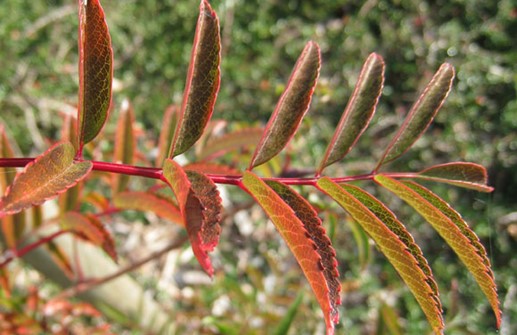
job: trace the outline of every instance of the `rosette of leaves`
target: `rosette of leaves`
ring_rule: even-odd
[[[191,148],[202,136],[213,113],[220,83],[221,46],[218,17],[207,0],[202,0],[181,107],[169,109],[161,131],[158,160],[164,166],[153,168],[132,166],[135,153],[133,118],[130,106],[126,104],[117,127],[115,162],[87,161],[82,151],[100,132],[110,110],[113,61],[110,37],[99,0],[79,1],[79,99],[76,132],[35,159],[1,159],[1,167],[25,166],[6,190],[0,202],[0,219],[10,223],[2,225],[4,235],[11,241],[17,240],[9,217],[29,207],[38,205],[86,181],[93,170],[158,179],[170,187],[175,196],[174,200],[164,198],[152,190],[142,191],[128,190],[127,179],[113,178],[113,193],[112,206],[120,210],[131,209],[152,211],[185,228],[195,256],[210,277],[214,272],[208,253],[219,243],[223,207],[217,184],[229,184],[248,192],[271,220],[293,254],[310,285],[323,312],[328,334],[332,334],[339,319],[341,291],[336,254],[315,207],[290,185],[302,185],[315,188],[337,202],[373,240],[404,281],[422,309],[435,333],[440,335],[444,330],[441,302],[432,270],[421,250],[406,227],[387,206],[371,194],[350,182],[366,179],[392,192],[416,210],[443,238],[470,271],[491,304],[499,327],[501,315],[494,277],[486,252],[476,235],[456,211],[436,194],[418,183],[422,180],[446,183],[490,193],[485,168],[474,163],[456,162],[429,167],[419,172],[386,172],[385,166],[405,153],[427,129],[449,93],[454,77],[454,68],[449,64],[442,64],[418,98],[382,155],[373,171],[357,176],[324,176],[324,168],[342,161],[366,129],[375,112],[384,83],[384,61],[379,54],[371,54],[365,62],[351,96],[314,176],[309,178],[263,178],[253,171],[257,166],[267,163],[289,143],[309,109],[321,66],[320,48],[316,42],[310,41],[302,51],[273,113],[261,134],[248,166],[244,171],[205,162],[182,167],[174,158]],[[103,248],[115,260],[117,255],[110,234],[97,219],[76,212],[64,216],[62,229],[73,233]],[[226,136],[224,140],[234,144],[239,139]],[[2,151],[8,145],[2,136]]]

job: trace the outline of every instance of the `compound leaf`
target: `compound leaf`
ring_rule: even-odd
[[[408,150],[425,131],[428,127],[441,107],[450,91],[455,72],[453,66],[445,62],[438,70],[411,109],[399,130],[389,144],[384,154],[378,164],[376,170],[382,165],[396,159]]]
[[[317,181],[318,188],[330,196],[354,218],[372,238],[380,250],[395,268],[417,300],[436,334],[442,334],[444,326],[441,305],[437,288],[431,271],[420,249],[416,244],[410,234],[390,210],[375,198],[358,187],[346,184],[338,185],[326,176]]]
[[[73,145],[69,142],[63,142],[55,145],[26,166],[22,172],[17,176],[12,184],[6,191],[5,195],[0,201],[0,217],[10,214],[13,214],[31,206],[38,205],[56,196],[77,184],[77,183],[88,175],[92,168],[92,163],[89,161],[74,162],[75,151]]]
[[[179,118],[170,150],[169,157],[174,157],[184,152],[192,146],[201,136],[212,114],[219,89],[220,83],[220,63],[221,59],[220,46],[219,22],[216,13],[212,9],[207,0],[202,0],[200,6],[200,13],[198,19],[184,94]]]
[[[159,197],[151,193],[131,191],[126,191],[114,195],[113,200],[113,205],[117,208],[126,210],[147,211],[153,212],[155,214],[160,217],[168,220],[179,225],[184,226],[183,218],[178,207],[166,199]]]
[[[374,180],[395,194],[411,206],[423,217],[424,217],[451,247],[472,274],[491,304],[497,320],[497,327],[499,327],[501,315],[494,277],[486,251],[476,235],[462,218],[460,214],[450,207],[449,204],[426,188],[412,181],[399,181],[384,175],[377,175]]]
[[[216,138],[211,138],[196,157],[200,160],[212,160],[231,151],[254,146],[259,142],[262,136],[263,129],[259,128],[244,128],[246,129],[241,129],[234,132],[228,133]]]
[[[330,246],[330,241],[322,229],[321,224],[313,208],[305,200],[282,184],[274,182],[268,185],[252,172],[247,171],[243,173],[242,186],[258,203],[264,210],[290,248],[309,282],[323,311],[327,326],[327,334],[334,334],[334,325],[338,316],[336,308],[339,302],[339,293],[340,285],[335,283],[337,276],[334,251]],[[279,190],[280,196],[273,188]],[[301,219],[308,220],[305,224]],[[328,258],[323,260],[322,255]],[[295,208],[291,208],[291,203]]]
[[[174,105],[170,105],[165,111],[163,118],[158,145],[158,154],[155,162],[156,166],[162,166],[164,161],[167,157],[173,139],[174,133],[177,123],[180,110],[178,106]]]
[[[113,69],[113,53],[111,45],[111,39],[106,22],[104,13],[99,0],[79,0],[79,105],[78,113],[79,153],[81,153],[83,145],[93,140],[101,130],[107,118],[111,101]]]
[[[134,162],[134,158],[136,143],[133,126],[134,124],[134,114],[133,109],[128,100],[123,100],[120,112],[115,135],[115,140],[114,159],[115,163],[122,163],[132,165]],[[113,174],[113,181],[112,185],[114,193],[122,192],[126,189],[129,179],[129,175],[119,174]]]
[[[361,71],[353,93],[346,107],[318,170],[318,175],[326,167],[342,159],[348,153],[364,131],[368,125],[373,116],[380,96],[382,91],[384,79],[384,69],[385,65],[382,57],[373,52],[367,59]]]
[[[266,162],[280,152],[290,140],[298,128],[304,115],[308,110],[309,106],[319,73],[321,59],[319,46],[315,42],[311,41],[307,43],[301,54],[292,72],[286,88],[279,100],[274,112],[267,124],[260,141],[256,148],[250,164],[250,169]]]
[[[489,192],[493,191],[493,188],[487,185],[488,178],[486,169],[482,166],[474,163],[464,162],[454,162],[452,163],[440,164],[426,169],[419,172],[415,177],[421,179],[446,183],[483,192]]]

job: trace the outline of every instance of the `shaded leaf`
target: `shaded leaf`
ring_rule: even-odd
[[[330,196],[354,218],[372,238],[380,250],[387,258],[397,271],[415,297],[425,314],[435,333],[441,334],[444,328],[441,305],[439,300],[437,287],[430,269],[420,249],[410,234],[390,210],[370,194],[355,186],[346,184],[338,185],[328,178],[324,177],[317,181],[318,188]]]
[[[378,319],[377,330],[376,335],[403,335],[403,333],[400,325],[399,318],[394,308],[384,303],[379,307],[378,313],[379,313]]]
[[[214,271],[207,253],[208,248],[204,246],[204,242],[202,236],[203,226],[207,218],[205,215],[206,208],[195,193],[186,172],[175,162],[171,159],[167,159],[164,164],[163,173],[165,179],[173,190],[180,207],[180,211],[182,215],[189,238],[191,242],[193,252],[202,267],[209,276],[213,276]]]
[[[491,304],[497,320],[497,327],[499,327],[501,315],[494,278],[489,259],[483,246],[476,235],[462,218],[460,214],[450,207],[449,204],[427,189],[417,183],[409,181],[399,181],[383,175],[377,175],[374,180],[395,194],[416,210],[420,215],[426,219],[451,247],[472,274]]]
[[[399,130],[389,144],[386,150],[378,164],[376,170],[382,165],[387,163],[397,158],[407,151],[425,131],[428,127],[441,107],[450,91],[455,72],[453,66],[445,62],[438,70],[411,109]]]
[[[299,292],[295,300],[291,305],[287,311],[285,315],[281,320],[273,334],[276,335],[287,335],[297,313],[300,305],[303,300],[303,293]]]
[[[83,145],[93,140],[102,128],[107,118],[111,101],[113,69],[113,53],[111,45],[111,40],[105,18],[104,12],[98,0],[79,1],[79,106],[78,115],[79,145],[79,154]]]
[[[4,215],[17,213],[25,208],[40,204],[56,196],[77,184],[77,182],[86,177],[92,169],[92,163],[88,161],[74,162],[75,151],[72,144],[68,142],[63,142],[55,145],[32,162],[26,165],[24,169],[16,178],[13,183],[7,190],[4,197],[0,200],[0,217]]]
[[[111,257],[113,261],[117,262],[117,255],[114,241],[111,235],[104,226],[102,222],[93,215],[86,216],[76,212],[68,212],[60,216],[60,227],[65,230],[69,230],[93,244],[100,247]]]
[[[74,278],[74,269],[70,260],[66,252],[62,250],[58,243],[52,241],[48,241],[45,245],[52,259],[56,264],[64,273],[68,278]]]
[[[234,132],[228,133],[217,138],[212,138],[200,152],[196,157],[200,160],[212,160],[229,152],[241,149],[254,147],[260,140],[264,130],[260,128],[244,128],[246,129],[241,129]]]
[[[350,98],[318,170],[319,175],[324,168],[342,159],[351,149],[365,130],[373,116],[380,96],[382,91],[384,79],[384,69],[385,65],[382,57],[372,52],[367,59],[361,71],[353,93]]]
[[[285,90],[278,102],[274,112],[271,117],[264,131],[261,139],[255,151],[249,167],[251,169],[266,162],[279,153],[290,140],[298,128],[309,107],[319,73],[321,59],[319,46],[315,42],[310,41],[306,45],[298,59],[292,72]]]
[[[114,159],[115,163],[122,163],[130,165],[134,164],[134,158],[136,143],[133,126],[134,124],[134,114],[133,109],[128,100],[123,100],[121,108],[116,130],[115,139],[115,144]],[[114,194],[126,190],[129,179],[128,175],[116,173],[118,174],[113,174],[113,181],[112,185]]]
[[[361,269],[363,271],[371,260],[371,250],[368,236],[360,224],[352,220],[347,220],[358,248],[358,256]]]
[[[240,176],[241,172],[229,166],[225,165],[210,163],[198,163],[194,162],[186,165],[184,167],[185,170],[194,171],[205,174],[212,174],[230,176]]]
[[[73,187],[69,189],[64,193],[60,195],[58,200],[60,212],[63,213],[72,210],[76,209],[81,191],[82,187],[82,183],[80,182]],[[69,114],[65,114],[61,131],[61,141],[66,141],[70,142],[74,144],[74,148],[77,152],[76,144],[77,134],[77,119]]]
[[[304,199],[298,196],[293,196],[292,191],[287,189],[284,185],[273,182],[274,186],[298,208],[292,209],[279,194],[253,173],[247,171],[243,173],[242,186],[257,202],[265,211],[291,250],[310,284],[322,309],[327,326],[327,334],[334,334],[334,324],[337,320],[337,312],[334,308],[337,304],[339,286],[333,287],[337,273],[333,251],[329,248],[330,240],[322,235],[321,221],[319,222],[313,209]],[[308,224],[314,231],[309,230],[300,218],[311,220]],[[331,282],[327,282],[326,273],[330,276]],[[322,254],[330,257],[323,261]]]
[[[174,137],[169,153],[169,157],[174,157],[184,152],[192,146],[201,136],[212,114],[219,89],[220,83],[220,60],[221,62],[219,23],[216,13],[212,9],[207,0],[201,0],[200,9],[191,56],[181,110]]]
[[[180,225],[184,226],[183,219],[179,209],[174,204],[167,200],[150,193],[142,192],[127,191],[116,194],[112,199],[114,206],[120,209],[143,211],[148,211],[152,212],[158,216]]]
[[[178,117],[180,110],[178,106],[174,105],[170,105],[165,111],[162,123],[158,145],[158,154],[155,161],[156,166],[162,166],[165,159],[167,158],[174,134],[175,129],[177,125]]]
[[[474,163],[462,162],[454,162],[452,163],[440,164],[426,169],[419,172],[415,177],[422,179],[446,183],[483,192],[489,192],[493,191],[493,188],[487,185],[488,179],[486,169],[482,166]]]

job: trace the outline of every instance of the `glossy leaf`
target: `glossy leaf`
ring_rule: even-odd
[[[64,142],[55,145],[26,166],[22,172],[17,176],[13,183],[7,190],[4,197],[0,200],[0,217],[4,215],[16,213],[26,208],[43,203],[43,202],[52,198],[72,187],[79,181],[87,176],[92,168],[92,163],[88,161],[74,162],[75,151],[72,144],[68,142]]]
[[[438,295],[437,287],[430,269],[423,255],[410,234],[390,210],[375,198],[358,187],[346,184],[338,185],[328,178],[323,176],[317,183],[318,188],[330,196],[357,221],[375,242],[377,246],[395,268],[417,300],[436,334],[441,334],[444,328],[441,305]]]
[[[284,92],[280,98],[273,114],[268,122],[261,139],[255,151],[249,167],[251,169],[266,162],[279,153],[290,140],[298,128],[309,107],[319,73],[321,59],[319,46],[315,42],[309,41],[305,47],[297,61]]]
[[[426,180],[446,183],[483,192],[489,192],[493,191],[493,188],[487,185],[488,179],[486,169],[482,166],[474,163],[462,162],[455,162],[453,163],[449,163],[433,166],[419,172],[415,177]]]
[[[207,252],[213,246],[204,244],[202,233],[207,220],[214,220],[214,217],[208,217],[209,213],[211,214],[213,209],[207,209],[195,192],[193,188],[202,188],[198,185],[193,187],[188,175],[177,163],[170,159],[166,159],[163,169],[163,174],[166,180],[171,187],[179,204],[180,209],[191,244],[194,254],[202,267],[209,276],[213,276],[213,269],[209,258]],[[213,227],[213,221],[208,222],[208,227]],[[201,178],[195,182],[202,183]]]
[[[259,128],[246,128],[223,135],[217,138],[212,138],[200,152],[197,157],[200,160],[212,160],[229,152],[241,149],[255,147],[262,137],[263,129]]]
[[[325,243],[323,239],[317,242],[314,240],[315,236],[310,233],[300,218],[309,218],[313,225],[319,225],[313,217],[313,209],[303,199],[303,202],[283,191],[281,192],[293,200],[296,205],[301,207],[297,210],[292,208],[269,186],[256,175],[248,171],[243,173],[242,186],[257,202],[267,214],[294,255],[309,282],[322,309],[327,325],[327,334],[333,334],[334,330],[334,322],[337,321],[337,313],[334,307],[336,303],[330,299],[335,298],[335,292],[331,293],[331,288],[325,276],[325,269],[321,255],[323,253],[327,255],[332,253],[320,250]],[[279,185],[280,190],[285,190],[285,187]],[[329,264],[330,260],[326,259],[325,264]],[[331,274],[332,278],[335,278],[335,274]],[[330,269],[329,273],[334,272]]]
[[[396,159],[408,150],[425,131],[428,127],[441,107],[450,91],[455,72],[453,66],[445,62],[438,70],[411,109],[399,130],[389,144],[383,156],[377,166],[376,170],[382,165]]]
[[[316,251],[320,255],[323,271],[329,291],[328,295],[330,300],[331,309],[330,313],[330,317],[333,323],[338,323],[339,319],[338,307],[341,303],[340,295],[341,287],[337,265],[336,253],[327,234],[317,213],[307,200],[294,191],[286,185],[275,181],[267,181],[266,184],[273,189],[294,212],[298,219],[301,221],[310,237],[317,247]]]
[[[460,214],[450,207],[449,204],[427,189],[417,183],[409,181],[399,181],[383,175],[377,175],[374,180],[395,194],[415,209],[420,215],[426,219],[451,247],[472,274],[491,304],[497,319],[497,325],[499,328],[501,313],[494,278],[489,259],[483,246],[476,235],[468,226],[466,222],[462,219]]]
[[[324,168],[342,159],[351,149],[365,130],[373,116],[380,96],[382,91],[384,80],[384,69],[385,65],[382,57],[373,52],[367,59],[361,71],[353,93],[350,98],[332,139],[328,147],[318,170],[319,175]]]
[[[173,141],[170,150],[169,157],[174,157],[184,152],[192,146],[201,136],[212,114],[219,89],[220,83],[220,60],[221,62],[219,23],[216,13],[212,9],[207,0],[202,0],[200,6],[200,13],[198,19],[188,72],[181,110]]]
[[[124,100],[121,108],[116,130],[115,139],[114,159],[115,163],[122,163],[130,165],[134,164],[136,141],[133,128],[134,122],[134,114],[133,109],[128,100]],[[114,194],[126,190],[129,179],[129,175],[119,174],[114,174],[112,187]]]
[[[80,153],[83,145],[93,140],[101,130],[107,118],[111,101],[113,69],[113,53],[111,45],[111,40],[105,18],[104,12],[98,0],[79,1],[79,108],[78,112],[79,148]]]
[[[111,235],[100,221],[95,216],[85,216],[76,212],[67,212],[60,216],[60,227],[65,230],[69,230],[93,244],[100,247],[111,257],[113,261],[117,262],[117,255],[114,241]]]
[[[158,154],[155,162],[156,166],[162,166],[164,161],[168,156],[168,154],[173,138],[178,119],[179,114],[180,110],[178,106],[174,105],[170,105],[165,111],[162,123],[158,145]]]
[[[179,208],[169,201],[150,193],[142,192],[129,191],[116,194],[113,198],[113,204],[116,208],[128,210],[145,211],[151,211],[159,217],[166,219],[174,223],[184,226],[184,223]]]

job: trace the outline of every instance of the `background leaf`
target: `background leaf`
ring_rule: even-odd
[[[384,69],[385,65],[382,57],[372,52],[363,66],[352,95],[345,109],[323,159],[318,170],[319,175],[324,168],[342,159],[348,153],[367,127],[375,112],[376,106],[382,91],[384,80]]]
[[[107,118],[111,101],[113,69],[113,54],[110,37],[103,10],[98,0],[79,1],[79,108],[78,112],[79,148],[80,154],[83,145],[93,140],[100,131]]]
[[[453,66],[445,62],[438,70],[411,109],[399,130],[389,144],[384,154],[378,164],[376,170],[382,165],[391,161],[397,158],[407,151],[426,130],[441,107],[447,96],[450,91],[455,72]]]
[[[68,142],[63,142],[55,145],[26,166],[22,172],[17,176],[13,183],[7,190],[4,197],[0,200],[0,217],[7,214],[13,214],[18,212],[25,208],[40,204],[52,198],[65,191],[87,176],[92,168],[92,163],[88,161],[74,162],[75,151],[72,144]]]
[[[255,151],[250,164],[250,169],[266,162],[280,152],[290,140],[298,128],[304,115],[308,110],[317,80],[319,73],[321,59],[319,46],[314,42],[310,41],[306,45],[297,61],[289,79],[286,89],[280,98],[273,114],[268,122],[261,139]]]
[[[474,163],[462,162],[455,162],[453,163],[447,163],[433,166],[419,172],[415,177],[426,180],[446,183],[483,192],[489,192],[493,191],[493,187],[487,186],[488,178],[486,169],[482,166]]]
[[[180,110],[178,106],[174,105],[170,105],[165,111],[162,122],[159,139],[158,146],[158,154],[155,162],[156,166],[162,166],[164,161],[167,157],[173,138],[175,129],[177,125],[178,117]]]
[[[112,199],[114,206],[120,209],[143,211],[148,211],[152,212],[158,216],[180,225],[184,226],[183,219],[179,209],[174,204],[167,200],[151,193],[131,191],[127,191],[116,194]]]
[[[135,122],[133,108],[126,98],[122,103],[122,104],[117,124],[115,140],[114,163],[122,163],[132,165],[134,164],[134,159],[136,143],[133,126]],[[129,179],[129,175],[119,174],[114,174],[112,185],[114,193],[122,192],[126,189]]]
[[[192,146],[201,136],[212,114],[220,84],[220,60],[221,62],[219,23],[216,13],[212,9],[208,1],[202,0],[200,6],[200,12],[197,24],[183,100],[178,122],[171,147],[169,156],[174,157],[184,152]]]
[[[59,208],[61,213],[76,209],[79,199],[82,187],[82,182],[78,182],[75,186],[69,189],[64,193],[60,195],[58,200],[59,204]],[[67,141],[72,143],[76,142],[77,136],[77,121],[76,117],[69,114],[65,114],[61,131],[61,141]],[[77,151],[76,147],[73,148]]]
[[[211,138],[196,157],[200,160],[212,160],[226,153],[240,149],[252,147],[256,146],[263,134],[263,129],[259,128],[246,128],[231,132],[216,138]]]
[[[317,183],[318,188],[330,196],[354,218],[372,238],[380,250],[387,258],[402,278],[420,305],[433,329],[436,334],[441,334],[444,327],[441,305],[438,295],[438,290],[431,271],[420,249],[406,229],[389,209],[371,195],[359,188],[348,184],[338,185],[327,177],[322,177]]]
[[[420,215],[426,219],[451,247],[472,274],[491,304],[497,320],[497,327],[499,327],[501,319],[501,315],[494,277],[486,251],[476,235],[468,226],[458,213],[439,197],[427,189],[422,186],[410,181],[399,181],[383,175],[377,175],[374,180],[395,194],[416,210]]]
[[[242,186],[257,202],[267,214],[289,247],[298,262],[311,286],[322,309],[327,326],[327,334],[333,334],[335,320],[337,322],[335,309],[336,301],[330,301],[336,298],[336,287],[332,287],[336,274],[331,270],[327,268],[330,272],[331,282],[328,282],[324,271],[326,266],[331,260],[327,259],[324,266],[321,254],[327,252],[320,249],[320,254],[317,250],[328,241],[321,240],[317,242],[314,240],[317,236],[311,234],[299,217],[305,218],[308,214],[310,220],[314,222],[313,210],[307,211],[307,205],[302,205],[298,198],[292,198],[292,195],[285,193],[285,187],[275,184],[287,197],[291,198],[300,211],[298,212],[292,208],[270,187],[256,175],[248,171],[243,173]],[[330,289],[335,290],[331,293]]]

